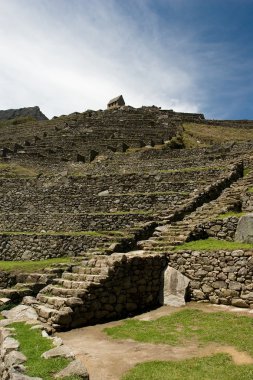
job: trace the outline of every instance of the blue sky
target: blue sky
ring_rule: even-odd
[[[39,105],[44,113],[49,117],[89,109],[104,109],[109,99],[120,94],[124,96],[126,103],[136,107],[144,105],[156,105],[162,108],[188,112],[203,112],[207,118],[241,119],[253,119],[253,0],[0,0],[0,109],[15,108],[26,106]]]

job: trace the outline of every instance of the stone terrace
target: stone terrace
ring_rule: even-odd
[[[2,127],[0,129],[0,147],[7,149],[7,153],[3,151],[3,155],[14,156],[23,160],[38,159],[45,162],[78,161],[92,161],[98,153],[110,151],[123,151],[130,147],[141,147],[147,145],[151,145],[162,144],[175,136],[178,130],[181,120],[191,121],[199,118],[203,119],[203,115],[197,114],[181,114],[170,111],[162,111],[156,107],[146,107],[139,109],[135,109],[131,107],[123,107],[122,109],[113,111],[87,111],[81,114],[75,113],[68,116],[57,118],[50,121],[41,123],[36,122],[23,125]]]
[[[136,109],[127,107],[117,111],[88,111],[82,114],[74,114],[47,122],[5,127],[0,127],[0,141],[3,148],[7,148],[0,164],[5,169],[0,174],[1,195],[0,212],[0,249],[2,260],[29,260],[67,256],[80,257],[80,263],[69,268],[39,293],[36,308],[41,319],[49,322],[58,330],[120,317],[158,305],[162,285],[161,276],[168,262],[167,253],[173,245],[177,245],[203,232],[203,226],[213,214],[215,218],[219,212],[233,209],[250,210],[252,206],[252,192],[248,191],[252,183],[252,176],[243,177],[243,167],[252,172],[251,154],[253,150],[252,141],[195,149],[171,149],[167,142],[180,133],[182,121],[203,121],[203,115],[175,113],[171,111],[162,111],[155,107]],[[24,175],[21,168],[31,168],[35,171]]]

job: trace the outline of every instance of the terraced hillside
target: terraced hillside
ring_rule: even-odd
[[[57,329],[64,329],[98,321],[112,319],[158,305],[162,283],[161,276],[168,262],[173,259],[170,253],[173,248],[187,241],[210,236],[232,240],[237,218],[226,236],[221,232],[227,228],[225,221],[215,236],[214,225],[207,224],[230,211],[239,212],[248,212],[253,210],[252,184],[253,122],[224,122],[208,121],[200,114],[185,114],[162,110],[156,107],[145,107],[138,109],[124,107],[115,111],[88,111],[39,122],[28,120],[23,123],[0,122],[0,146],[3,150],[0,165],[1,200],[0,205],[0,251],[2,260],[13,261],[37,260],[66,257],[75,258],[76,262],[68,265],[67,270],[58,272],[55,281],[51,278],[43,282],[35,306],[41,319],[50,323]],[[22,281],[20,277],[15,280],[2,282],[11,288],[1,292],[5,296],[13,292],[12,286]],[[191,277],[187,271],[176,262],[174,266]],[[24,276],[23,282],[27,283],[29,276]]]

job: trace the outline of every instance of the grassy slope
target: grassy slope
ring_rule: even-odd
[[[159,361],[143,363],[138,365],[124,376],[123,375],[122,380],[215,380],[213,379],[222,380],[252,380],[253,376],[253,366],[251,365],[238,366],[234,364],[228,355],[222,354],[218,354],[216,355],[204,358],[199,358],[181,361],[163,362],[159,362]]]
[[[175,247],[174,250],[178,251],[185,250],[193,250],[208,251],[227,250],[231,251],[232,250],[242,249],[247,250],[253,249],[253,244],[250,244],[237,242],[221,240],[216,239],[212,238],[208,238],[209,239],[188,242],[181,245]]]
[[[222,126],[214,126],[202,124],[186,123],[183,126],[184,129],[183,134],[183,139],[184,143],[187,148],[191,148],[211,145],[212,144],[217,144],[234,141],[245,141],[253,139],[253,133],[252,129],[239,128],[235,128]]]
[[[236,347],[240,351],[246,351],[253,357],[253,318],[242,316],[238,316],[228,313],[205,313],[199,310],[193,310],[187,309],[153,321],[141,321],[134,319],[127,319],[122,325],[105,329],[110,336],[116,339],[132,339],[143,342],[158,343],[162,343],[172,345],[184,345],[185,342],[198,341],[200,346],[203,346],[213,342],[222,345],[228,345]],[[253,378],[253,365],[244,365],[238,366],[234,364],[228,355],[220,354],[204,358],[197,358],[174,362],[152,362],[139,364],[125,375],[122,380],[157,380],[155,379],[164,380],[211,380],[215,379],[224,380],[236,380],[238,379],[249,380]]]
[[[20,351],[26,356],[28,360],[25,364],[27,369],[26,371],[26,375],[40,377],[44,380],[53,380],[55,374],[67,366],[70,361],[69,359],[61,358],[62,357],[56,358],[45,359],[41,358],[42,354],[47,351],[54,347],[50,340],[41,336],[41,332],[37,330],[31,330],[31,326],[27,325],[23,323],[14,323],[10,326],[15,328],[15,336],[20,343]],[[81,380],[81,378],[77,376],[69,376],[64,378],[64,380]]]
[[[73,259],[69,257],[64,257],[60,258],[56,258],[44,260],[34,261],[28,260],[30,261],[0,261],[0,271],[4,271],[11,272],[9,271],[24,272],[32,272],[41,271],[46,268],[50,267],[50,266],[62,263],[68,263],[73,262]]]

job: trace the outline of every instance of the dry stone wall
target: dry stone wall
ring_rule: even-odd
[[[241,307],[249,307],[253,308],[253,254],[252,250],[238,250],[230,251],[220,250],[208,252],[202,251],[194,251],[187,250],[176,252],[169,252],[167,255],[169,261],[169,265],[176,269],[190,279],[190,299],[197,301],[209,301],[213,303],[219,304],[231,305]]]
[[[237,217],[227,217],[229,218],[213,220],[198,226],[195,229],[190,235],[187,241],[210,237],[223,240],[234,241],[235,234],[238,223],[239,218]]]
[[[24,260],[39,260],[67,256],[75,256],[80,255],[84,251],[91,247],[95,247],[99,243],[104,243],[108,242],[108,238],[102,236],[86,235],[79,236],[53,235],[16,235],[0,234],[0,244],[1,260],[11,260],[15,261]]]

